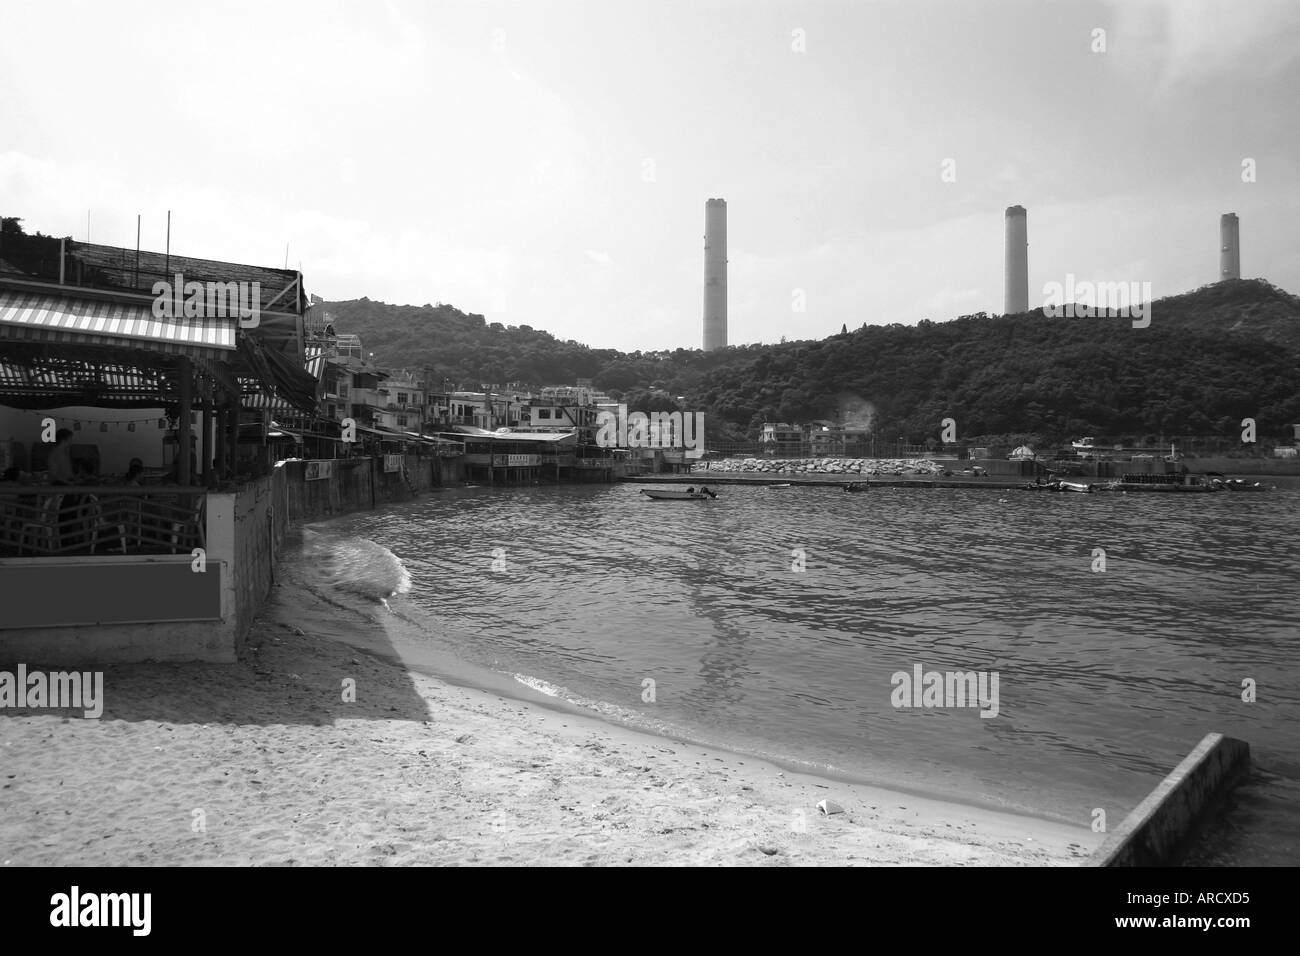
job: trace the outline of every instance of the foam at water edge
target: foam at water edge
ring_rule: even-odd
[[[384,604],[389,597],[410,592],[412,582],[411,575],[402,562],[393,552],[372,541],[361,537],[317,544],[315,557],[330,584],[337,589],[350,592]]]

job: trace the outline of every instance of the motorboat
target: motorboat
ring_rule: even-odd
[[[697,491],[692,488],[685,489],[671,488],[662,488],[650,489],[642,488],[639,492],[652,500],[712,500],[718,496],[706,488]]]

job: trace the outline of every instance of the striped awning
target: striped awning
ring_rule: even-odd
[[[0,289],[0,338],[137,348],[155,351],[219,358],[236,348],[236,317],[194,318],[155,318],[150,306],[4,289]]]
[[[319,380],[324,373],[325,365],[328,357],[324,351],[317,347],[309,347],[306,351],[307,358],[305,364],[307,372],[314,378]]]

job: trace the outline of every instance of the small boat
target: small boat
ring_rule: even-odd
[[[1063,481],[1056,482],[1057,487],[1054,490],[1065,492],[1091,493],[1093,490],[1093,485],[1086,483]]]
[[[647,489],[643,488],[639,492],[652,500],[710,500],[716,498],[716,494],[706,488],[699,491],[692,489],[685,490],[670,488]]]
[[[766,487],[777,489],[781,489],[788,488],[792,487],[792,483],[777,483],[766,486]]]
[[[843,485],[843,491],[847,493],[853,493],[862,492],[868,490],[869,486],[866,482],[850,482]]]
[[[1095,487],[1089,483],[1055,480],[1041,483],[1027,483],[1020,486],[1021,490],[1034,491],[1091,493]]]
[[[1271,490],[1271,486],[1263,484],[1257,481],[1253,483],[1249,483],[1242,479],[1227,479],[1218,483],[1228,490],[1234,492],[1262,492]]]

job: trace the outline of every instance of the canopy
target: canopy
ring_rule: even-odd
[[[69,343],[88,345],[142,346],[150,350],[212,358],[236,348],[236,318],[155,318],[149,305],[4,289],[0,289],[0,339]]]

